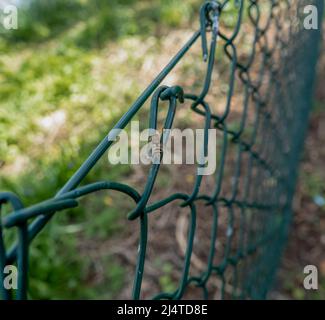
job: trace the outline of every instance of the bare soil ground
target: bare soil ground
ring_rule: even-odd
[[[274,290],[269,294],[269,299],[325,299],[325,206],[320,206],[315,197],[325,197],[325,172],[324,168],[325,160],[325,112],[324,108],[325,100],[325,54],[319,64],[319,71],[318,82],[315,99],[315,109],[311,115],[310,123],[300,170],[300,174],[294,204],[293,221],[290,232],[289,239],[275,283]],[[187,208],[183,209],[179,208],[180,200],[159,210],[150,215],[148,245],[145,272],[142,288],[142,298],[150,298],[156,293],[163,291],[171,292],[176,289],[181,277],[187,238],[189,215],[184,212]],[[123,288],[116,298],[129,299],[132,289],[137,250],[139,229],[138,221],[128,223],[128,227],[118,236],[99,243],[95,240],[91,242],[87,241],[81,249],[81,254],[91,254],[94,261],[98,261],[94,277],[88,280],[94,283],[100,283],[105,267],[100,264],[101,257],[109,255],[112,261],[118,260],[126,271]],[[185,166],[162,166],[157,183],[150,202],[154,202],[180,190],[189,194],[195,178],[195,167]],[[190,272],[191,275],[198,275],[206,268],[206,264],[210,242],[210,235],[212,211],[206,207],[203,202],[198,204],[197,226]],[[317,291],[309,292],[304,289],[303,284],[304,275],[303,270],[305,266],[310,264],[318,266],[319,274],[319,287]],[[215,264],[219,263],[223,257],[228,220],[226,212],[220,212],[218,224],[218,239],[216,245],[219,249],[215,258]],[[132,174],[128,179],[128,184],[136,186],[145,186],[148,168],[136,165]],[[220,279],[212,277],[208,287],[211,299],[219,299],[221,286]],[[193,287],[188,289],[184,298],[200,298],[203,290]],[[216,181],[207,179],[204,188],[210,191],[214,186]],[[191,121],[199,125],[202,118],[193,113]],[[233,168],[235,157],[231,156],[227,160],[230,172]],[[225,179],[224,189],[228,192],[231,188],[231,179]],[[233,288],[229,287],[225,290],[231,292]],[[236,121],[236,115],[232,120]]]

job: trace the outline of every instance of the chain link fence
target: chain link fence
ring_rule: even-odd
[[[200,165],[190,193],[174,193],[156,202],[150,202],[160,166],[159,162],[151,165],[144,188],[136,189],[126,184],[109,181],[102,181],[80,186],[88,173],[111,146],[117,135],[113,129],[99,144],[89,157],[71,178],[53,198],[25,209],[17,196],[9,192],[0,193],[0,204],[9,203],[14,212],[2,217],[0,227],[0,270],[4,270],[5,266],[16,263],[18,267],[18,291],[14,293],[4,287],[4,273],[0,272],[0,292],[3,299],[27,299],[28,283],[28,251],[33,240],[59,211],[78,206],[78,199],[100,191],[119,192],[134,200],[134,209],[128,213],[128,220],[138,220],[140,225],[139,247],[132,294],[132,298],[140,300],[142,280],[146,272],[145,263],[149,232],[148,219],[160,209],[173,202],[189,212],[186,246],[179,282],[175,291],[157,293],[153,299],[182,299],[190,286],[200,288],[204,299],[212,298],[208,285],[212,278],[218,280],[221,298],[264,299],[271,287],[286,239],[291,219],[291,206],[294,193],[299,161],[312,102],[313,86],[320,39],[320,30],[306,30],[304,26],[304,8],[308,5],[316,5],[319,21],[322,15],[323,0],[298,1],[282,0],[227,0],[204,2],[200,12],[200,27],[115,125],[114,129],[124,129],[147,101],[151,101],[148,129],[157,129],[157,116],[159,107],[168,103],[168,110],[163,129],[173,129],[174,120],[183,103],[189,103],[192,111],[201,117],[205,134],[202,149],[202,156],[206,156],[208,151],[208,129],[215,128],[222,137],[217,144],[217,168],[212,186],[207,191],[203,187],[206,177],[199,174]],[[202,58],[196,64],[206,64],[205,77],[200,90],[191,92],[178,85],[171,87],[160,85],[199,40],[202,47]],[[195,246],[196,222],[198,216],[206,214],[205,210],[211,210],[210,233],[210,246],[203,271],[195,276],[190,274],[192,253]],[[222,111],[216,110],[208,98],[212,88],[222,85],[213,79],[225,59],[229,74]],[[5,248],[3,234],[7,228],[17,228],[18,242],[10,248]],[[233,29],[224,28],[224,13],[230,5],[233,9],[232,13]],[[225,173],[230,151],[236,155],[230,175]],[[232,126],[232,114],[235,109],[240,118],[236,126]],[[231,180],[229,192],[223,192],[225,180]],[[218,233],[221,222],[226,231],[223,237]],[[219,219],[221,212],[226,212],[226,222]],[[203,204],[206,209],[198,210],[199,204]],[[216,262],[216,254],[223,257]],[[224,246],[218,246],[218,240],[223,242]],[[236,98],[239,90],[241,99]]]

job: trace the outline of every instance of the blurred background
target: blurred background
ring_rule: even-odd
[[[142,91],[198,26],[198,11],[202,0],[109,0],[78,0],[16,1],[19,9],[19,29],[11,31],[0,30],[0,190],[11,190],[18,194],[27,206],[52,197],[59,190]],[[102,194],[83,200],[80,208],[59,213],[31,245],[29,297],[35,299],[96,299],[130,298],[136,253],[137,235],[137,224],[126,220],[126,214],[133,204],[121,196]],[[325,108],[325,55],[321,56],[318,69],[318,80],[294,206],[294,220],[287,247],[271,298],[278,299],[325,299]],[[143,169],[129,166],[116,166],[112,169],[104,157],[84,181],[109,180],[140,184],[145,182]],[[150,278],[144,282],[144,291],[154,287],[158,290],[173,290],[177,282],[173,275],[173,263],[160,260],[160,254],[147,265]],[[199,87],[205,70],[194,62],[202,58],[199,45],[189,59],[178,67],[168,81],[182,81],[184,85]],[[310,263],[319,267],[320,290],[307,293],[303,288],[303,268]],[[160,177],[158,188],[172,190],[177,187],[177,181],[171,181],[169,172]],[[225,15],[225,26],[231,28],[235,21],[231,6]],[[184,112],[180,120],[183,127],[194,123],[192,114]],[[161,228],[168,228],[167,221],[160,219],[156,221],[157,229],[151,237],[155,238]],[[9,244],[16,235],[9,232],[5,240]],[[185,180],[191,182],[194,176],[184,171]],[[149,108],[143,108],[137,118],[146,116]],[[162,265],[163,272],[158,274],[152,269]],[[159,242],[151,249],[159,252]],[[0,1],[2,6],[9,1]]]

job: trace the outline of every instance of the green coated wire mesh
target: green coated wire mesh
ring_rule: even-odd
[[[217,144],[217,167],[212,184],[207,188],[202,187],[207,177],[197,174],[190,193],[174,193],[155,202],[150,201],[160,167],[159,163],[151,164],[143,192],[123,183],[105,181],[79,186],[91,169],[111,146],[116,135],[113,130],[104,139],[55,197],[25,209],[17,196],[9,192],[0,193],[0,204],[9,203],[15,211],[1,218],[0,231],[0,270],[15,262],[18,267],[18,291],[14,293],[4,287],[4,273],[0,271],[0,292],[3,299],[27,299],[28,285],[28,251],[32,241],[57,212],[78,206],[78,199],[101,190],[117,191],[134,200],[135,207],[128,215],[129,220],[138,219],[140,226],[139,247],[133,286],[132,299],[142,299],[141,283],[146,272],[145,263],[149,232],[148,219],[159,209],[173,202],[189,212],[188,229],[181,274],[176,291],[156,293],[154,299],[182,299],[191,286],[198,287],[204,299],[213,298],[208,286],[212,279],[217,279],[221,298],[238,298],[265,299],[270,288],[286,241],[291,218],[291,205],[296,182],[297,170],[312,101],[313,86],[320,39],[320,30],[307,30],[304,26],[304,8],[308,5],[316,5],[319,21],[322,17],[323,0],[226,0],[204,2],[200,12],[200,27],[118,122],[113,129],[123,129],[151,97],[149,129],[157,129],[157,110],[161,103],[169,103],[169,108],[163,128],[172,128],[180,103],[190,102],[192,111],[203,119],[203,130],[215,128],[221,136]],[[186,55],[197,41],[201,42],[203,58],[196,63],[206,65],[205,79],[200,89],[189,91],[180,86],[159,86],[180,60],[186,59]],[[211,210],[210,222],[209,247],[202,272],[193,276],[190,272],[195,241],[197,217],[206,214],[206,210]],[[209,96],[214,87],[223,85],[214,79],[222,67],[227,68],[229,77],[223,92],[223,107],[216,109]],[[7,228],[17,228],[18,240],[11,248],[5,248],[3,233]],[[232,27],[225,28],[225,12],[230,5],[232,9]],[[208,145],[208,136],[206,134],[202,153],[206,156]],[[236,127],[232,122],[234,110],[237,116]],[[225,214],[227,219],[220,219],[221,214]],[[228,159],[230,154],[235,154],[232,160]]]

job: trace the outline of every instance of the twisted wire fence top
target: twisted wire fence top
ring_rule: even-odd
[[[176,203],[189,212],[187,240],[180,279],[176,291],[156,293],[154,299],[181,299],[190,286],[200,287],[204,299],[210,298],[209,282],[215,277],[219,281],[221,298],[265,298],[273,279],[286,238],[291,214],[291,204],[295,186],[297,168],[310,108],[320,34],[320,30],[305,30],[303,26],[304,7],[309,4],[317,6],[320,17],[323,9],[323,0],[304,1],[276,0],[225,0],[204,2],[200,12],[200,27],[120,119],[113,129],[124,129],[152,95],[148,128],[157,130],[157,109],[167,102],[168,108],[164,129],[172,128],[179,109],[183,103],[190,103],[191,110],[202,118],[202,127],[205,133],[202,154],[207,155],[209,143],[208,129],[215,128],[221,136],[217,144],[217,165],[213,185],[205,189],[206,177],[199,173],[199,167],[190,193],[174,193],[154,203],[150,201],[160,167],[159,162],[151,165],[144,187],[137,190],[128,185],[116,182],[102,181],[83,186],[79,186],[88,173],[111,146],[117,135],[113,130],[103,139],[89,157],[53,199],[25,208],[15,193],[6,192],[0,193],[0,204],[10,203],[14,211],[0,219],[0,270],[9,264],[17,263],[19,272],[17,299],[27,299],[28,267],[28,249],[32,241],[57,212],[78,206],[78,199],[103,190],[119,192],[134,200],[134,209],[128,213],[128,220],[138,219],[140,224],[139,248],[134,279],[132,298],[141,299],[141,285],[144,274],[150,215],[171,203]],[[190,92],[178,85],[170,87],[160,84],[199,39],[201,43],[203,58],[196,63],[206,65],[205,79],[198,92]],[[190,275],[191,257],[195,246],[196,220],[199,215],[206,215],[206,210],[211,210],[210,235],[210,245],[204,270],[196,275]],[[217,110],[208,97],[212,89],[221,85],[214,77],[224,65],[228,69],[229,79],[223,97],[223,108]],[[17,243],[10,248],[5,248],[3,237],[4,229],[17,227],[18,237]],[[235,22],[231,33],[223,27],[223,15],[228,6],[234,7]],[[3,299],[13,298],[12,293],[3,287],[3,275],[0,271],[0,293]],[[235,154],[230,177],[226,175],[229,153]],[[235,108],[238,121],[237,126],[233,126],[231,121]],[[225,193],[224,188],[227,179],[231,181],[229,191]],[[246,32],[249,40],[243,43],[240,35]],[[227,221],[220,222],[221,212],[226,213]],[[220,227],[226,230],[223,239],[219,233]],[[250,28],[243,31],[243,19]],[[218,239],[223,241],[224,247],[217,246]],[[217,253],[221,256],[217,263],[215,258]],[[198,211],[199,204],[204,204],[203,209]],[[239,91],[241,98],[234,98]],[[231,280],[225,275],[230,271]]]

